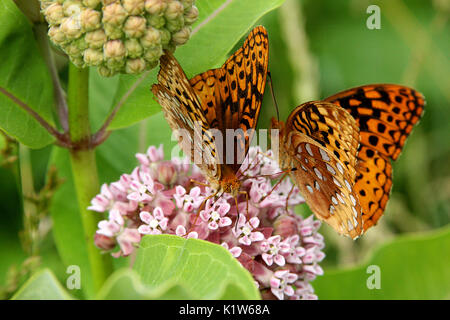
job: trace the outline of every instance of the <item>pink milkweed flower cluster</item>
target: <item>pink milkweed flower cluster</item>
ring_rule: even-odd
[[[117,182],[102,185],[100,194],[93,198],[89,209],[99,212],[108,212],[108,220],[104,220],[99,223],[95,238],[96,246],[106,251],[113,251],[120,248],[111,254],[116,257],[129,255],[137,248],[142,236],[158,234],[173,234],[181,237],[203,239],[223,246],[252,274],[264,299],[318,299],[309,283],[324,272],[318,263],[326,256],[322,251],[324,245],[323,236],[317,232],[321,223],[312,216],[304,218],[294,213],[293,208],[305,201],[288,178],[279,183],[282,173],[270,150],[264,154],[259,147],[251,147],[245,160],[240,169],[242,176],[242,190],[248,194],[239,194],[237,208],[235,200],[230,194],[224,194],[219,198],[207,198],[215,192],[208,187],[199,169],[187,159],[176,158],[165,162],[162,145],[158,148],[150,146],[145,154],[136,154],[139,164],[130,174],[123,174]],[[194,181],[205,182],[205,186]]]

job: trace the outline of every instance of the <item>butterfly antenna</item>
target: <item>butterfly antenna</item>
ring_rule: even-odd
[[[269,82],[273,103],[276,109],[278,123],[280,121],[279,112],[278,104],[277,103],[274,92],[272,80],[271,73],[272,72],[268,71]]]

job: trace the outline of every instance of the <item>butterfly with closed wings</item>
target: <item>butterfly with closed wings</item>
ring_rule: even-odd
[[[391,160],[396,160],[400,154],[405,142],[413,127],[421,117],[425,103],[423,95],[408,87],[390,84],[377,84],[363,86],[347,90],[320,101],[304,103],[293,110],[285,123],[272,119],[272,128],[280,129],[280,165],[284,171],[294,167],[298,169],[289,174],[297,185],[309,206],[318,218],[328,223],[339,233],[356,239],[376,223],[383,214],[387,204],[392,186],[392,167]]]

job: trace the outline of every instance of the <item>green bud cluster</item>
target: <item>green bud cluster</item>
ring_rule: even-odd
[[[65,51],[73,63],[79,67],[96,66],[101,76],[111,76],[118,73],[136,74],[154,68],[157,64],[164,49],[174,51],[176,47],[187,42],[191,33],[191,25],[198,19],[198,9],[194,4],[195,0],[40,0],[42,11],[49,25],[48,33],[51,40]]]

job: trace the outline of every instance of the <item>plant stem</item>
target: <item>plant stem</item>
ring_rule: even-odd
[[[35,31],[36,39],[52,79],[54,90],[55,112],[59,120],[59,122],[65,134],[68,130],[68,108],[64,90],[62,89],[57,69],[55,63],[53,53],[50,46],[49,41],[47,34],[48,27],[46,23],[35,24]]]
[[[87,247],[88,255],[95,292],[98,292],[105,280],[112,270],[112,263],[110,255],[102,255],[99,249],[94,246],[94,236],[98,223],[100,219],[100,215],[96,215],[87,209],[92,198],[98,193],[99,187],[99,183],[94,149],[90,147],[90,141],[91,133],[89,119],[88,92],[89,68],[79,69],[70,63],[69,70],[68,99],[69,113],[69,130],[71,139],[73,144],[80,147],[71,150],[71,157],[72,171],[81,220],[83,225],[85,239]]]

